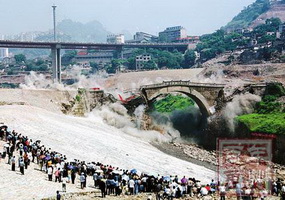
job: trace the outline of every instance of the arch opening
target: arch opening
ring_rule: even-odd
[[[172,127],[180,132],[180,136],[184,139],[189,139],[198,138],[200,133],[206,127],[207,123],[207,119],[209,115],[209,105],[205,105],[204,101],[202,100],[194,94],[183,91],[173,91],[167,92],[157,94],[152,96],[152,97],[149,101],[149,107],[152,112],[149,113],[155,121],[159,123],[165,124],[171,121]],[[153,105],[158,101],[159,101],[169,95],[173,95],[174,96],[178,95],[182,95],[183,97],[191,99],[194,103],[194,105],[188,107],[183,110],[174,110],[173,112],[165,114],[166,113],[160,113],[155,110]]]

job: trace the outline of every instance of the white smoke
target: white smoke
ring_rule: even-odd
[[[32,71],[31,71],[29,75],[25,76],[25,82],[24,84],[20,84],[20,88],[25,89],[48,89],[53,88],[61,90],[64,88],[64,85],[56,83],[52,83],[54,82],[50,79],[47,79],[45,75],[41,74],[37,74],[36,72]]]
[[[151,131],[139,130],[137,126],[139,125],[136,121],[132,121],[131,117],[127,114],[127,109],[122,105],[118,103],[114,103],[107,106],[106,105],[92,111],[88,116],[90,118],[99,116],[103,122],[109,125],[117,128],[121,130],[125,133],[145,140],[146,141],[151,142],[155,141],[156,142],[168,142],[172,140],[171,136],[167,134],[163,134],[157,131]],[[142,116],[143,107],[140,107],[137,111],[137,116]]]
[[[259,96],[248,93],[247,94],[239,95],[235,96],[232,101],[228,103],[222,111],[222,115],[226,121],[229,128],[232,132],[234,132],[235,125],[235,117],[239,116],[239,115],[252,113],[254,109],[254,105],[258,102],[261,101],[261,97]]]
[[[135,109],[134,114],[136,118],[136,124],[139,129],[141,127],[141,123],[143,119],[143,117],[145,110],[146,106],[145,105],[141,105],[139,106]]]
[[[24,84],[20,84],[20,88],[23,89],[49,89],[66,90],[82,88],[97,88],[104,89],[103,87],[105,80],[106,76],[107,76],[105,72],[102,72],[88,76],[88,77],[84,75],[81,74],[81,68],[78,66],[73,66],[73,67],[69,69],[64,72],[64,76],[72,79],[76,82],[75,83],[71,85],[65,85],[61,83],[54,83],[52,79],[43,74],[39,74],[33,71],[30,72],[30,74],[25,76],[25,82]]]

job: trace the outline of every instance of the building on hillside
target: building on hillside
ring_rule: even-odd
[[[2,59],[8,57],[9,57],[9,52],[8,48],[0,48],[0,59]]]
[[[90,62],[94,62],[98,64],[110,63],[113,58],[114,60],[114,51],[99,51],[91,53],[89,53],[85,51],[79,51],[75,57],[73,59],[74,62],[80,63],[82,64]]]
[[[176,40],[175,41],[175,42],[180,43],[198,43],[200,41],[200,37],[198,36],[188,36],[184,38],[180,38]]]
[[[157,43],[158,41],[158,36],[152,35],[147,33],[141,32],[136,32],[136,33],[133,38],[133,40],[129,40],[125,42],[127,43]]]
[[[121,44],[125,43],[125,38],[123,34],[118,34],[120,35],[108,35],[107,38],[107,43],[114,44]]]
[[[143,55],[136,56],[136,70],[139,70],[143,68],[144,67],[144,63],[150,61],[151,59],[151,55],[149,54],[141,54]]]
[[[164,30],[165,31],[159,32],[159,41],[164,42],[174,42],[182,38],[186,38],[187,37],[187,33],[186,29],[181,26],[177,26],[173,27],[169,27]]]
[[[284,23],[280,25],[279,26],[279,32],[281,33],[285,32],[285,23]]]

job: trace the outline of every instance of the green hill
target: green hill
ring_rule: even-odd
[[[227,24],[223,29],[228,30],[233,30],[247,27],[256,19],[262,14],[266,12],[270,9],[270,1],[268,0],[255,0],[257,1],[243,9],[239,14],[232,19],[232,21]]]

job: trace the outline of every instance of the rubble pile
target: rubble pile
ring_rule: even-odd
[[[197,144],[186,144],[174,143],[173,145],[182,149],[185,154],[190,157],[197,160],[204,162],[206,162],[215,166],[217,166],[216,151],[208,151],[199,147]]]

